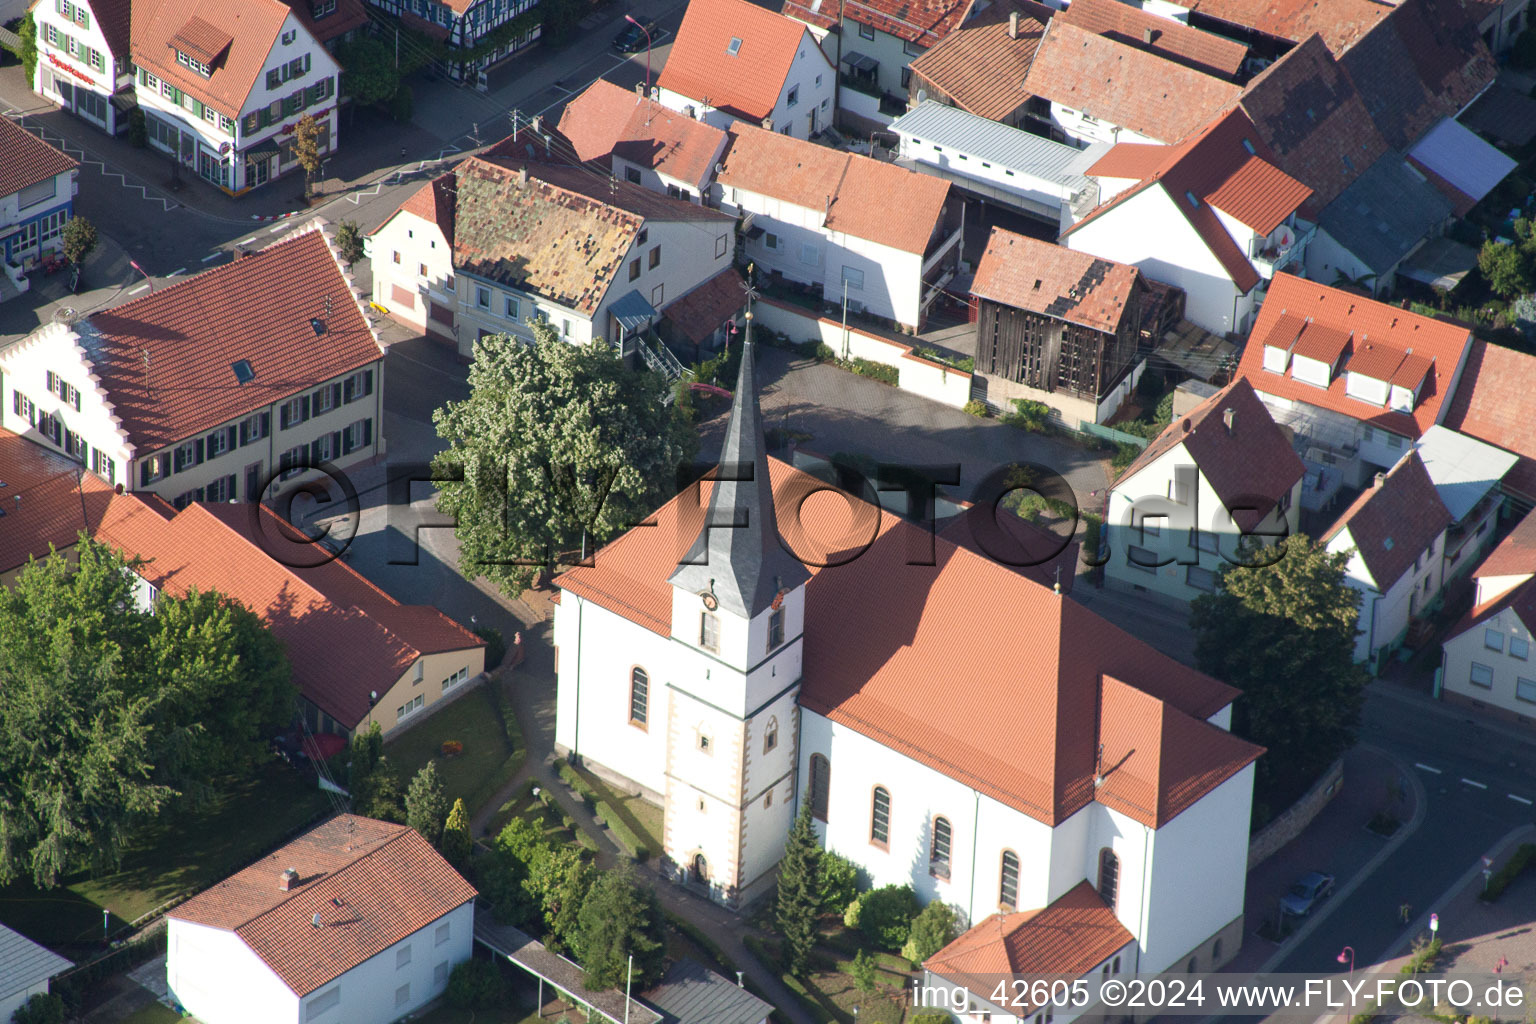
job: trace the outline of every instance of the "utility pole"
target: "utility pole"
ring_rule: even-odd
[[[844,274],[843,285],[842,308],[842,359],[847,360],[849,356],[848,305],[848,280]]]

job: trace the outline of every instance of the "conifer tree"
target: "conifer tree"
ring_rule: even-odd
[[[816,934],[816,923],[821,900],[820,873],[821,848],[812,824],[809,803],[804,803],[789,833],[785,853],[781,861],[777,889],[777,919],[783,939],[782,958],[785,969],[793,975],[800,976],[805,972]]]
[[[456,798],[450,812],[439,843],[440,852],[455,868],[462,871],[468,864],[472,848],[472,838],[470,834],[467,812],[462,798]]]

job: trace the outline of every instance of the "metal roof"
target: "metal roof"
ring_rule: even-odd
[[[12,996],[47,980],[73,966],[72,962],[35,943],[4,925],[0,925],[0,1004]]]
[[[1426,430],[1415,446],[1440,499],[1455,520],[1459,522],[1494,488],[1519,460],[1518,456],[1440,425],[1436,425]]]
[[[641,994],[643,1000],[663,1013],[664,1024],[763,1024],[775,1007],[691,959],[682,959],[669,968],[656,986]]]
[[[643,331],[659,315],[653,306],[636,290],[631,290],[611,305],[609,310],[611,314],[628,333]]]
[[[497,924],[490,913],[475,914],[474,939],[492,952],[502,955],[535,977],[549,983],[596,1013],[611,1024],[661,1024],[661,1015],[640,1002],[638,997],[630,998],[615,990],[592,991],[585,988],[585,972],[578,964],[549,950],[541,943],[514,926]]]
[[[1112,147],[1101,143],[1082,150],[933,101],[927,101],[892,122],[889,130],[918,141],[934,143],[1037,178],[1058,183],[1076,192],[1094,184],[1083,172]]]
[[[1319,227],[1377,274],[1387,274],[1435,227],[1452,215],[1451,202],[1421,174],[1405,162],[1400,153],[1389,151],[1324,209],[1319,218]]]
[[[1517,162],[1452,118],[1447,117],[1432,129],[1409,151],[1409,155],[1474,200],[1481,200],[1490,192],[1517,166]]]

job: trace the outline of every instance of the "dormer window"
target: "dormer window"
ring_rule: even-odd
[[[738,55],[742,44],[742,39],[738,37],[732,37],[728,45],[727,50],[728,55],[733,56]]]
[[[311,5],[312,18],[317,20],[327,16],[335,12],[336,8],[336,0],[315,0]]]
[[[176,54],[178,63],[195,71],[204,78],[211,77],[211,68],[205,64],[181,50],[177,50]]]

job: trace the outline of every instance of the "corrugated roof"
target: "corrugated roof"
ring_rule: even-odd
[[[739,188],[824,213],[826,228],[912,253],[923,254],[942,218],[950,190],[949,182],[854,153],[835,150],[738,122],[730,130],[731,142],[717,180],[723,186]]]
[[[1030,98],[1024,83],[1044,29],[1055,11],[1032,0],[996,0],[984,10],[975,13],[935,45],[911,62],[910,69],[919,83],[927,82],[963,110],[994,121],[1007,118]],[[1019,13],[1018,37],[1009,36],[1011,14]]]
[[[0,198],[8,197],[27,187],[79,166],[75,160],[32,134],[8,118],[0,117]]]
[[[1521,461],[1504,479],[1505,487],[1516,491],[1530,502],[1536,502],[1536,430],[1531,429],[1536,420],[1536,356],[1476,339],[1471,344],[1463,376],[1444,418],[1445,426],[1519,455]]]
[[[690,0],[657,83],[659,87],[758,123],[772,113],[802,44],[821,54],[820,48],[808,37],[806,25],[745,0]]]
[[[1463,194],[1475,201],[1480,201],[1518,166],[1517,162],[1451,117],[1446,117],[1408,151],[1411,158],[1443,178]]]
[[[1288,274],[1277,274],[1273,279],[1239,363],[1238,375],[1247,378],[1256,391],[1330,410],[1409,438],[1416,438],[1439,420],[1439,413],[1471,339],[1468,328],[1444,322]],[[1289,366],[1284,374],[1263,369],[1263,349],[1275,333],[1293,334],[1286,326],[1299,320],[1306,325],[1300,334],[1303,342],[1317,331],[1335,339],[1340,333],[1353,337],[1356,348],[1368,341],[1408,351],[1433,362],[1412,413],[1398,412],[1345,394],[1345,373],[1338,373],[1326,389],[1293,379]],[[1291,347],[1293,335],[1280,347]]]
[[[1116,333],[1140,283],[1140,272],[1135,268],[994,227],[975,273],[971,292],[978,297],[1084,326],[1108,334]]]
[[[167,917],[234,933],[295,993],[302,997],[475,898],[477,893],[413,828],[344,813],[332,819],[168,912]],[[298,871],[299,881],[288,892],[279,889],[279,877],[289,867]],[[318,914],[320,927],[311,923]]]
[[[1235,100],[1241,90],[1234,84],[1055,18],[1049,25],[1038,47],[1025,82],[1025,91],[1158,141],[1174,143],[1195,133]]]
[[[0,1004],[74,966],[71,962],[0,923]]]
[[[1183,23],[1151,13],[1117,0],[1073,0],[1057,18],[1097,34],[1136,48],[1148,51],[1206,74],[1234,80],[1242,70],[1249,48],[1241,42],[1191,27]]]
[[[1386,275],[1415,247],[1452,215],[1452,205],[1430,182],[1406,164],[1399,153],[1388,152],[1323,210],[1318,221],[1320,227],[1377,275]]]
[[[923,142],[962,152],[988,162],[1058,184],[1074,193],[1089,188],[1093,183],[1082,171],[1086,151],[929,99],[892,122],[888,130]],[[1091,147],[1093,158],[1108,152],[1108,144]]]
[[[654,987],[640,994],[640,998],[662,1012],[664,1024],[760,1024],[773,1012],[774,1007],[691,959],[683,958],[673,964]]]
[[[1327,544],[1347,530],[1351,541],[1362,559],[1376,589],[1383,594],[1412,567],[1435,539],[1454,522],[1441,500],[1418,452],[1411,451],[1359,497],[1324,534],[1322,541]]]
[[[1415,447],[1443,503],[1455,521],[1459,522],[1489,493],[1498,487],[1501,480],[1519,462],[1519,457],[1440,425],[1432,427],[1420,438]]]

